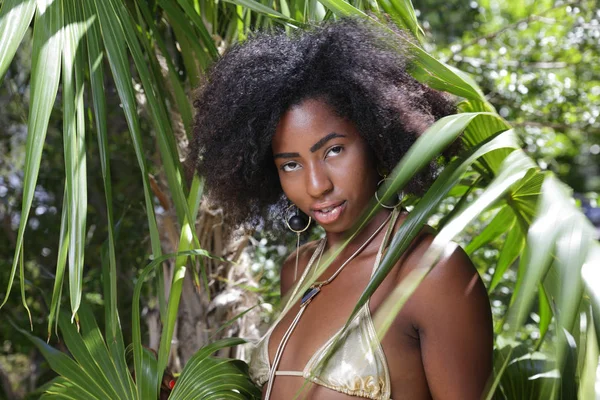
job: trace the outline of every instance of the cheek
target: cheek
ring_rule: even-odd
[[[363,152],[359,152],[356,157],[353,158],[346,166],[345,175],[349,183],[356,189],[363,189],[358,191],[361,197],[365,196],[369,197],[373,194],[379,180],[380,179],[372,159],[373,158]]]
[[[279,179],[280,185],[286,197],[292,202],[296,203],[295,199],[298,194],[298,185],[296,180],[292,179],[288,176],[285,176],[283,173],[279,172]]]

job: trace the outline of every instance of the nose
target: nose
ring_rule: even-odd
[[[326,169],[319,161],[309,166],[309,170],[306,179],[307,192],[311,197],[316,198],[320,198],[333,190],[333,184]]]

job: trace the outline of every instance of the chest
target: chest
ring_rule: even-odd
[[[371,277],[374,259],[358,259],[333,281],[314,296],[305,309],[286,345],[277,370],[303,372],[305,367],[321,355],[323,346],[344,326]],[[419,335],[414,326],[411,303],[410,299],[394,320],[388,333],[380,342],[383,356],[382,360],[389,372],[393,399],[430,399],[421,354]],[[398,263],[371,297],[369,302],[361,315],[367,315],[370,321],[386,298],[396,286],[398,279],[402,274],[402,264]],[[269,362],[272,366],[277,348],[300,308],[298,301],[274,328],[268,343]],[[281,394],[299,391],[303,386],[303,378],[283,377],[275,381],[274,392]],[[318,385],[311,385],[306,398],[315,399],[346,399],[351,397]],[[341,346],[346,349],[350,348],[352,354],[345,359],[351,360],[350,372],[359,365],[365,366],[364,357],[357,357],[358,341],[351,337],[351,346]],[[331,275],[326,273],[316,281],[322,280]]]
[[[301,317],[288,341],[281,359],[278,369],[283,370],[302,371],[313,355],[331,338],[343,327],[353,310],[356,303],[370,280],[374,261],[369,257],[362,257],[351,263],[329,284],[322,287],[319,293],[315,295],[305,307]],[[300,309],[299,300],[276,326],[273,331],[269,343],[269,355],[271,364],[278,346],[283,338],[285,333]],[[393,270],[373,295],[368,304],[370,313],[374,312],[394,286],[395,274]],[[317,281],[323,280],[332,274],[326,272]],[[329,269],[336,269],[334,265]]]

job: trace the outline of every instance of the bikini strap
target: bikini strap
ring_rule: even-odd
[[[392,215],[389,223],[384,237],[381,243],[372,269],[371,276],[372,277],[379,266],[382,258],[388,247],[388,242],[391,237],[398,218],[400,214],[400,209],[396,208],[392,211]]]

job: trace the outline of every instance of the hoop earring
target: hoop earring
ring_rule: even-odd
[[[294,282],[297,278],[297,273],[299,258],[300,234],[306,231],[309,227],[312,221],[312,217],[308,216],[308,221],[305,219],[306,215],[300,211],[298,207],[296,207],[296,214],[292,215],[288,220],[286,217],[285,221],[288,228],[297,235],[296,254],[295,266],[294,273]],[[292,204],[286,210],[286,215],[288,210],[296,206]]]
[[[286,214],[292,207],[296,207],[296,214],[292,215],[290,218],[286,219],[286,224],[289,229],[293,232],[299,234],[307,230],[310,225],[312,221],[312,217],[308,216],[308,222],[306,219],[307,215],[301,212],[296,206],[292,204],[286,210]]]
[[[375,198],[379,205],[384,208],[393,210],[397,207],[402,204],[402,201],[404,196],[403,191],[402,193],[401,191],[399,195],[397,195],[398,201],[395,205],[392,206],[384,204],[379,198],[378,191],[382,184],[386,181],[387,177],[383,175],[383,178],[378,182],[375,193]]]

